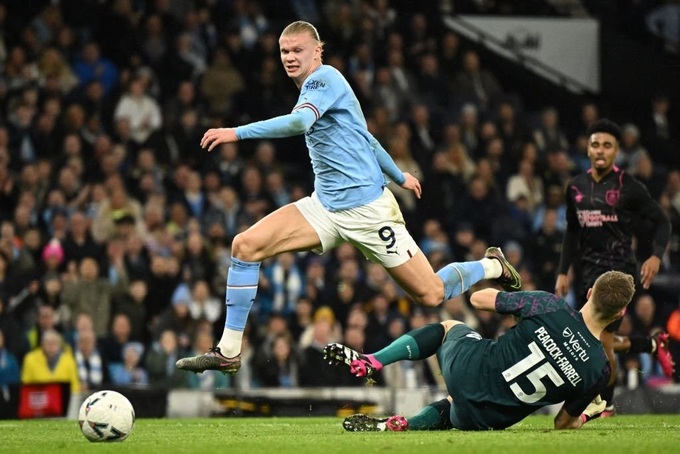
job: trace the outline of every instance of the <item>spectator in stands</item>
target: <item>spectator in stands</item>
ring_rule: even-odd
[[[658,5],[648,12],[645,18],[645,21],[648,31],[658,39],[663,49],[670,54],[680,55],[680,2],[677,0],[671,0]]]
[[[324,358],[323,349],[327,342],[332,342],[334,338],[339,339],[338,335],[333,333],[333,328],[334,324],[327,318],[315,316],[315,320],[309,331],[311,334],[309,343],[299,343],[302,350],[303,362],[303,371],[300,376],[300,386],[306,387],[339,386],[342,382],[339,374],[335,373]]]
[[[44,332],[39,346],[26,355],[23,361],[21,372],[21,382],[25,384],[33,384],[59,382],[69,383],[71,392],[80,392],[80,382],[76,364],[71,348],[66,346],[61,335],[56,330],[50,329]]]
[[[407,140],[400,138],[395,138],[389,141],[388,149],[396,165],[405,172],[409,172],[413,175],[419,175],[421,184],[426,184],[426,178],[421,166],[411,153],[410,145]],[[417,228],[418,220],[416,216],[417,200],[413,192],[395,184],[390,184],[390,189],[398,200],[407,225],[414,226]]]
[[[444,128],[444,133],[443,144],[440,148],[440,152],[445,154],[447,159],[447,167],[451,173],[460,177],[462,181],[467,183],[475,172],[475,166],[474,162],[471,158],[468,150],[461,138],[460,126],[456,123],[447,123]],[[435,166],[434,161],[431,166]]]
[[[147,372],[142,365],[142,360],[144,352],[144,347],[141,343],[133,342],[128,342],[122,346],[122,351],[123,363],[112,363],[109,365],[111,380],[112,384],[120,386],[141,385],[147,385],[149,380]]]
[[[484,111],[489,107],[489,103],[497,96],[502,93],[502,87],[494,75],[488,70],[482,68],[479,55],[476,50],[467,50],[463,55],[463,59],[462,70],[457,73],[455,80],[455,93],[465,100],[475,103],[478,107]]]
[[[201,93],[208,102],[208,114],[218,117],[232,114],[235,106],[241,93],[245,88],[245,84],[244,79],[239,71],[233,66],[228,52],[223,48],[218,48],[215,53],[211,64],[206,71],[201,81]]]
[[[58,320],[55,308],[49,305],[43,305],[38,307],[36,319],[34,325],[27,329],[25,333],[26,338],[29,349],[34,349],[40,347],[44,334],[48,331],[53,330],[58,332]]]
[[[461,141],[466,148],[471,158],[475,159],[481,152],[480,148],[482,144],[480,133],[480,117],[479,110],[473,102],[467,102],[461,107],[459,120]]]
[[[124,360],[123,355],[123,347],[130,342],[131,326],[130,320],[126,314],[119,313],[114,316],[112,322],[110,330],[104,338],[98,338],[98,348],[105,362],[110,365],[115,364],[122,364]]]
[[[171,305],[164,308],[153,324],[152,336],[154,340],[158,340],[163,331],[172,330],[178,335],[178,341],[183,349],[188,349],[191,345],[191,340],[197,325],[196,321],[191,315],[189,308],[191,301],[191,294],[189,288],[185,283],[181,283],[174,288],[171,297]]]
[[[628,168],[628,171],[640,181],[647,189],[653,199],[659,201],[665,188],[666,177],[666,173],[662,166],[656,165],[649,154],[644,150],[638,153],[633,165]]]
[[[126,292],[115,295],[112,300],[112,305],[113,313],[117,314],[121,313],[127,315],[131,325],[130,340],[144,343],[148,342],[149,337],[148,333],[146,307],[146,301],[148,293],[148,287],[146,281],[139,279],[130,281]]]
[[[70,214],[67,235],[63,243],[64,257],[67,268],[80,262],[84,257],[91,257],[98,261],[103,260],[101,245],[95,242],[90,230],[91,220],[81,211],[76,211]]]
[[[287,318],[293,314],[298,300],[303,294],[305,286],[304,275],[296,262],[294,253],[283,253],[275,257],[267,264],[263,268],[260,278],[260,286],[262,293],[259,298],[258,316],[261,321],[266,321],[272,312],[282,315]]]
[[[527,160],[520,160],[517,173],[510,177],[507,184],[505,196],[507,200],[511,202],[515,201],[518,197],[523,196],[526,200],[529,213],[533,215],[539,205],[543,204],[543,183],[541,178],[536,174],[534,164]]]
[[[541,156],[544,156],[550,151],[569,148],[569,143],[567,137],[560,124],[559,113],[557,109],[551,105],[542,109],[540,116],[539,123],[533,131],[532,137],[539,151]]]
[[[193,283],[191,290],[191,299],[189,307],[189,311],[193,319],[199,321],[204,320],[212,324],[220,321],[223,314],[224,305],[222,301],[212,295],[207,281],[203,280],[198,280]]]
[[[0,329],[0,389],[3,390],[9,385],[19,384],[20,379],[20,369],[16,357],[5,345],[5,337],[3,331]]]
[[[471,224],[476,236],[486,239],[489,239],[491,235],[491,227],[486,220],[497,217],[503,212],[502,205],[502,200],[494,192],[490,191],[488,184],[479,176],[475,176],[471,180],[468,186],[468,192],[461,197],[460,202],[455,208],[455,211],[447,216],[447,223],[454,228],[456,224],[462,220]]]
[[[77,274],[69,276],[64,285],[63,302],[71,309],[72,315],[76,316],[82,312],[91,314],[95,323],[95,332],[99,338],[105,337],[108,332],[109,323],[111,318],[111,303],[115,295],[125,292],[127,285],[127,274],[121,257],[115,265],[118,276],[117,281],[112,282],[99,276],[99,265],[94,259],[89,257],[82,260]]]
[[[628,123],[621,126],[622,133],[620,151],[615,163],[617,166],[629,171],[629,172],[636,167],[637,161],[642,153],[646,153],[646,150],[640,140],[640,131],[637,126],[631,123]]]
[[[102,385],[110,382],[108,366],[98,351],[96,345],[96,336],[93,329],[79,331],[75,351],[75,359],[82,392],[91,392],[102,388]]]
[[[429,167],[433,154],[436,149],[436,145],[439,139],[439,134],[433,122],[430,111],[426,105],[421,103],[417,103],[412,106],[410,112],[409,124],[412,134],[410,138],[410,149],[413,157],[422,169]]]
[[[293,341],[289,334],[278,334],[271,340],[271,344],[268,355],[257,355],[254,360],[254,380],[259,386],[264,387],[297,388],[300,383],[300,360],[297,351],[293,345]]]
[[[72,89],[80,82],[67,62],[57,48],[51,47],[44,49],[38,60],[38,69],[41,75],[46,78],[52,77],[56,77],[60,91],[64,94],[69,94]]]
[[[175,362],[184,353],[179,347],[177,334],[172,330],[165,330],[161,334],[159,339],[148,353],[145,360],[146,368],[148,372],[149,384],[167,388],[178,388],[186,386],[186,374],[174,367]]]
[[[543,217],[539,229],[535,234],[535,238],[529,252],[534,267],[538,290],[551,291],[557,276],[557,268],[561,251],[563,231],[558,228],[558,211],[552,208],[547,208],[543,213]]]
[[[114,118],[117,121],[122,118],[127,118],[131,129],[131,136],[133,140],[138,146],[142,146],[148,143],[154,133],[160,130],[162,123],[162,116],[158,102],[146,93],[147,88],[145,84],[145,80],[139,76],[134,76],[128,85],[126,94],[121,97],[115,109]]]
[[[73,69],[80,82],[80,87],[84,87],[94,80],[101,82],[105,94],[109,94],[115,89],[118,84],[118,75],[119,71],[112,61],[100,55],[100,47],[94,40],[85,44],[80,55],[73,64]]]
[[[94,239],[98,242],[102,242],[110,240],[117,232],[117,223],[128,223],[132,222],[138,233],[141,229],[142,209],[140,202],[134,199],[124,187],[114,187],[109,190],[109,195],[99,206],[91,227]]]

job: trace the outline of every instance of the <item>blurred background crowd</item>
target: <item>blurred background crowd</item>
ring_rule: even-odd
[[[341,70],[355,90],[372,131],[402,168],[420,178],[425,192],[422,201],[392,184],[410,230],[436,270],[447,262],[480,259],[489,245],[498,245],[523,276],[524,288],[553,291],[565,222],[564,189],[569,177],[588,168],[586,128],[603,115],[622,123],[623,137],[618,164],[640,179],[672,218],[674,234],[658,283],[680,271],[680,129],[674,97],[660,89],[629,117],[611,110],[603,99],[573,96],[570,110],[532,92],[535,87],[514,83],[485,63],[484,50],[443,26],[441,16],[452,13],[563,16],[569,4],[581,13],[595,15],[598,2],[524,1],[291,0],[273,1],[223,0],[65,0],[2,3],[0,9],[0,384],[69,380],[74,391],[113,385],[187,387],[195,389],[364,385],[357,379],[343,377],[323,361],[321,349],[327,342],[340,341],[360,351],[376,351],[408,330],[442,319],[462,319],[486,337],[496,337],[512,326],[512,319],[471,309],[465,294],[429,311],[412,303],[380,266],[369,262],[349,244],[324,255],[286,253],[263,263],[259,291],[244,340],[244,368],[235,376],[188,374],[173,367],[179,356],[204,353],[223,330],[225,281],[232,237],[271,211],[311,193],[312,175],[303,138],[224,144],[210,154],[200,148],[200,138],[209,127],[233,126],[290,112],[299,94],[280,66],[277,37],[286,24],[299,18],[315,23],[325,44],[324,62]],[[678,65],[678,2],[619,2],[619,22],[634,39]],[[625,334],[647,335],[658,329],[669,330],[675,347],[680,341],[680,310],[677,292],[660,291],[638,294],[620,330]],[[440,386],[435,362],[389,366],[377,379],[382,386]],[[632,387],[663,382],[657,366],[647,354],[621,358],[621,385]],[[662,22],[661,8],[675,9],[675,29]],[[650,253],[642,224],[638,244],[640,255]]]

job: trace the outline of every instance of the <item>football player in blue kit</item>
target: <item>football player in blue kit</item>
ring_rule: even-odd
[[[399,285],[417,302],[427,306],[434,306],[468,290],[475,283],[483,279],[493,279],[506,290],[520,290],[521,277],[505,259],[499,248],[490,247],[482,260],[447,265],[436,273],[409,233],[396,200],[387,187],[385,175],[393,182],[421,196],[421,185],[414,176],[399,169],[387,152],[369,132],[361,107],[350,85],[338,70],[322,63],[323,44],[314,25],[303,21],[290,23],[282,32],[279,39],[281,61],[286,72],[300,90],[299,99],[289,114],[233,128],[209,129],[203,137],[200,145],[211,151],[220,144],[249,139],[271,139],[304,134],[315,178],[313,195],[277,209],[235,237],[232,243],[232,257],[227,279],[225,328],[218,344],[204,355],[180,359],[176,367],[190,371],[219,370],[226,373],[236,373],[241,366],[240,351],[244,328],[257,292],[260,264],[264,260],[283,252],[308,250],[323,253],[345,242],[353,244],[370,260],[382,264]]]

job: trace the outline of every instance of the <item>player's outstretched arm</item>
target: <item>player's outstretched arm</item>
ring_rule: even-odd
[[[256,122],[236,128],[216,128],[208,130],[204,135],[201,141],[201,148],[207,148],[211,151],[218,145],[222,143],[228,143],[246,139],[267,139],[289,137],[306,133],[311,127],[317,119],[315,111],[308,108],[299,108],[288,114],[261,121]]]
[[[477,309],[489,311],[496,311],[496,298],[500,290],[493,288],[487,288],[475,292],[471,295],[470,300],[471,304]]]

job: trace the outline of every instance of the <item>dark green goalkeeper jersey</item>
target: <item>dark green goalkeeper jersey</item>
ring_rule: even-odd
[[[610,368],[601,342],[590,333],[580,313],[569,307],[565,301],[550,293],[539,291],[512,292],[499,292],[496,301],[496,312],[520,317],[518,324],[496,340],[482,339],[480,335],[465,325],[458,326],[450,331],[438,354],[442,371],[449,392],[453,398],[452,419],[458,428],[467,430],[504,429],[523,419],[540,407],[565,401],[567,413],[577,417],[606,384],[610,374]]]

